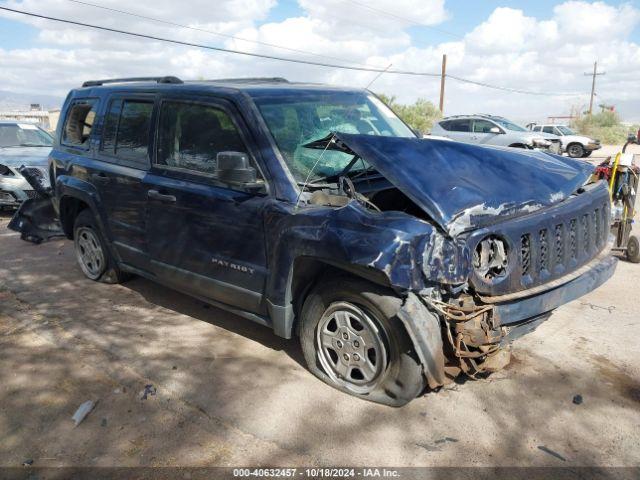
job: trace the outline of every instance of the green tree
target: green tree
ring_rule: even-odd
[[[618,114],[613,111],[606,110],[601,112],[590,115],[579,115],[571,121],[571,126],[579,133],[594,138],[598,139],[604,144],[621,144],[625,142],[630,132],[636,133],[638,129],[637,125],[629,127],[622,124]]]
[[[442,117],[441,111],[431,102],[421,98],[417,99],[415,103],[411,104],[402,104],[397,101],[395,96],[390,96],[383,94],[378,94],[381,100],[385,102],[399,117],[415,130],[423,134],[427,134],[431,129],[434,122]]]

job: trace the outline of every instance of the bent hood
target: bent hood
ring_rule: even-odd
[[[572,194],[587,182],[594,168],[587,163],[538,151],[507,148],[479,146],[447,141],[337,133],[337,148],[349,150],[366,161],[422,209],[442,228],[452,236],[472,228],[476,228],[495,222],[497,216],[521,214],[558,203]]]
[[[48,156],[51,151],[51,147],[0,147],[0,164],[2,164],[13,167],[19,167],[23,165],[28,166],[48,166]]]

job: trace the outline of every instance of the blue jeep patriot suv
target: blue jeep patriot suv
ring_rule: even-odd
[[[268,327],[284,338],[299,337],[309,370],[334,388],[372,401],[395,406],[404,405],[427,388],[436,389],[458,373],[475,376],[503,367],[508,361],[508,343],[545,321],[553,309],[598,287],[614,273],[616,263],[609,246],[609,202],[606,184],[593,180],[590,167],[583,162],[537,151],[523,151],[420,138],[370,91],[288,82],[283,79],[238,79],[186,82],[174,77],[89,81],[67,95],[49,163],[51,189],[36,186],[40,197],[25,202],[10,223],[26,240],[41,241],[61,234],[74,241],[79,266],[91,281],[121,282],[131,273],[157,281]]]

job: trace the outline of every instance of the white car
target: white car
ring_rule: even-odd
[[[545,125],[530,124],[529,127],[532,131],[556,135],[560,138],[562,148],[562,152],[566,152],[570,157],[577,158],[581,158],[588,157],[593,151],[601,148],[600,140],[576,134],[568,126],[564,125],[549,124]]]
[[[36,193],[18,169],[22,166],[28,167],[31,173],[38,178],[45,187],[49,187],[48,160],[48,155],[53,144],[53,139],[46,131],[35,125],[9,121],[0,121],[0,211],[5,207],[13,209],[19,207],[24,200],[35,197]]]
[[[460,115],[447,117],[435,123],[431,130],[431,136],[445,137],[458,142],[528,149],[537,149],[549,151],[553,153],[560,153],[560,141],[556,136],[542,133],[535,133],[503,117],[480,114],[473,115]]]

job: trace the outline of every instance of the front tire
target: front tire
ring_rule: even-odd
[[[585,151],[583,155],[582,154],[582,158],[586,158],[590,156],[592,152],[593,151]]]
[[[103,238],[93,214],[88,208],[80,212],[76,218],[74,224],[74,243],[76,258],[81,269],[85,276],[91,280],[106,283],[121,283],[130,277],[119,269],[115,261],[106,247],[106,243]]]
[[[413,350],[412,344],[396,314],[402,306],[402,300],[389,291],[360,279],[348,277],[334,277],[324,281],[310,292],[303,305],[301,314],[300,337],[302,348],[309,370],[324,382],[341,391],[369,401],[397,407],[404,405],[423,392],[425,384],[422,368]]]
[[[585,152],[585,151],[582,145],[575,143],[568,145],[567,152],[567,154],[572,158],[582,158]]]

